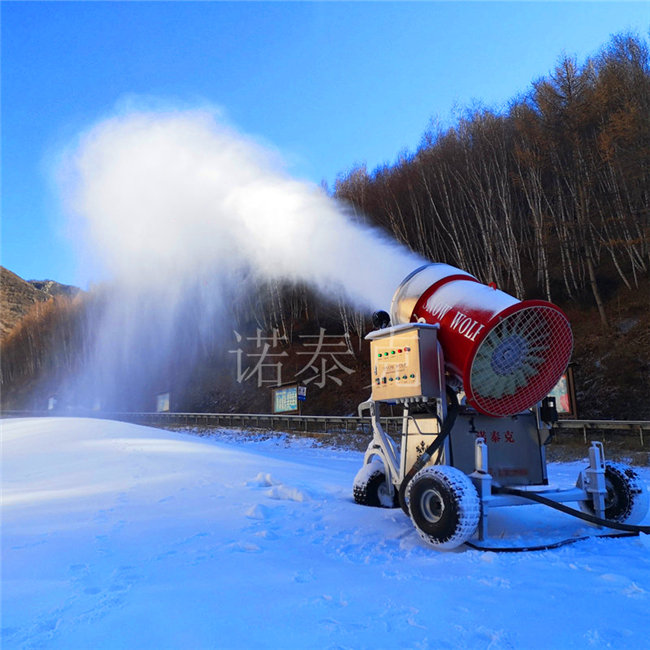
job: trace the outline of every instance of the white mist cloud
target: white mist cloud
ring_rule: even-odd
[[[388,307],[395,289],[407,274],[424,261],[377,230],[353,222],[343,207],[315,186],[294,180],[283,171],[277,155],[224,124],[212,110],[159,112],[132,111],[100,122],[83,135],[67,159],[60,178],[66,206],[75,214],[78,231],[87,239],[87,257],[102,265],[113,287],[89,327],[90,362],[78,379],[76,393],[81,402],[128,409],[165,390],[177,368],[191,369],[192,363],[219,337],[232,315],[232,306],[256,281],[304,283],[333,299],[341,299],[366,312]]]
[[[422,260],[381,233],[351,221],[344,208],[313,185],[295,180],[286,175],[274,154],[225,125],[209,110],[158,112],[134,112],[100,122],[83,136],[71,160],[72,183],[67,183],[71,205],[87,226],[92,250],[116,279],[142,282],[168,276],[194,276],[208,272],[227,277],[231,272],[245,269],[259,279],[304,282],[330,295],[342,293],[351,303],[364,310],[387,308],[397,286]]]

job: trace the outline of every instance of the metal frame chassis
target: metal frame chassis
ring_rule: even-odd
[[[400,464],[399,453],[393,441],[385,432],[379,420],[375,401],[370,399],[359,405],[358,410],[359,416],[363,417],[364,411],[368,410],[370,414],[373,436],[364,455],[364,464],[370,463],[373,457],[379,457],[383,462],[386,474],[386,483],[391,497],[393,497],[395,489],[399,489],[401,479],[399,470]],[[402,433],[404,436],[404,427]]]
[[[604,450],[601,442],[593,441],[589,449],[589,466],[579,474],[576,488],[556,489],[545,487],[529,486],[521,490],[537,494],[558,503],[592,501],[595,516],[604,519],[606,490]],[[469,476],[477,490],[481,505],[481,511],[477,531],[479,540],[484,541],[487,537],[488,513],[490,508],[520,505],[531,505],[531,501],[519,496],[492,493],[493,480],[488,471],[488,448],[483,438],[477,438],[475,445],[475,469]],[[392,440],[383,429],[378,417],[376,402],[370,399],[359,405],[359,416],[363,417],[363,412],[367,410],[370,414],[373,436],[364,455],[364,464],[370,463],[373,457],[379,457],[384,465],[389,491],[392,497],[395,490],[399,490],[404,477],[400,471],[401,463],[400,454]],[[408,404],[404,405],[402,436],[406,435],[409,417]],[[448,449],[448,440],[445,440],[445,458],[449,458]]]
[[[602,443],[594,441],[589,449],[589,465],[586,470],[580,472],[576,487],[564,489],[532,486],[520,488],[520,491],[537,494],[557,503],[572,502],[582,502],[591,500],[595,516],[604,519],[605,515],[605,500],[606,492],[604,451]],[[475,444],[475,470],[469,476],[477,490],[481,504],[481,512],[477,531],[480,542],[487,538],[488,512],[490,508],[520,505],[531,505],[532,502],[523,497],[512,495],[492,493],[492,476],[487,472],[488,462],[488,449],[484,439],[478,438]]]

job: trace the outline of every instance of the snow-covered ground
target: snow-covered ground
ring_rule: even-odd
[[[186,648],[584,648],[589,647],[650,648],[650,536],[620,539],[592,539],[551,551],[507,554],[461,549],[445,553],[426,548],[402,510],[366,508],[353,504],[350,485],[363,457],[357,452],[320,448],[278,437],[265,440],[210,439],[110,421],[60,418],[2,421],[2,648]],[[598,532],[571,517],[536,505],[493,511],[490,523],[491,541],[503,544],[530,543]],[[551,479],[564,487],[573,485],[581,463],[549,465]],[[641,469],[645,481],[650,480],[650,469]]]

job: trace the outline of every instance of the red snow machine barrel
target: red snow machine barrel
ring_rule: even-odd
[[[446,371],[462,381],[468,404],[481,413],[497,417],[513,415],[532,407],[550,393],[567,367],[572,352],[573,338],[568,320],[561,310],[550,302],[535,300],[521,301],[497,289],[482,284],[471,274],[445,264],[430,264],[417,269],[404,280],[395,293],[391,306],[392,325],[417,322],[439,325],[438,338],[444,353]]]

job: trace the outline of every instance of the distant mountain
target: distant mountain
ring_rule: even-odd
[[[35,304],[46,301],[56,295],[65,295],[71,297],[77,294],[81,289],[50,280],[36,281],[26,281],[4,267],[0,266],[0,340],[4,339],[31,309]]]
[[[37,289],[51,296],[58,295],[64,295],[70,297],[76,296],[81,290],[77,287],[70,285],[61,284],[53,280],[45,279],[47,280],[29,280],[28,283]]]

